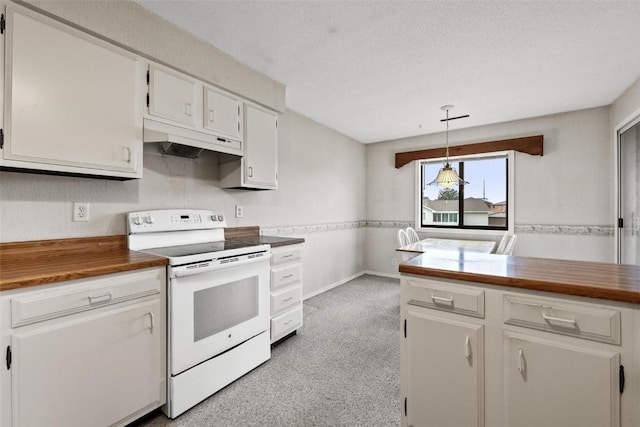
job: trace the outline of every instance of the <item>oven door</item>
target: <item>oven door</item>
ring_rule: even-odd
[[[176,375],[245,341],[269,329],[269,258],[264,258],[250,263],[169,279],[169,326],[168,341],[171,374]]]

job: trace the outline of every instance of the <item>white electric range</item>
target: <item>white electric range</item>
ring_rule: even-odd
[[[128,248],[168,258],[167,327],[167,381],[168,385],[167,404],[162,408],[169,418],[174,418],[270,358],[269,265],[270,247],[265,245],[224,240],[225,217],[221,214],[210,210],[174,209],[132,212],[127,215]]]

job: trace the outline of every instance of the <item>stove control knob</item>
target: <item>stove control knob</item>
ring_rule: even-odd
[[[224,219],[223,215],[218,215],[218,221],[223,221]]]
[[[154,222],[154,218],[150,215],[148,215],[148,216],[144,218],[144,222],[148,224],[153,224]]]
[[[142,219],[138,216],[137,216],[133,218],[133,223],[136,225],[141,225],[142,223]]]
[[[211,215],[211,220],[215,222],[216,220],[217,222],[217,216],[215,215]]]

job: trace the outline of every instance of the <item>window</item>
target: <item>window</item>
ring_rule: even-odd
[[[443,166],[443,160],[426,160],[419,162],[418,171],[419,188],[418,203],[420,214],[420,228],[447,228],[501,230],[508,230],[510,210],[509,203],[509,156],[506,152],[499,155],[494,155],[450,160],[451,165],[468,184],[444,188],[434,185],[428,185],[436,176],[438,172]]]

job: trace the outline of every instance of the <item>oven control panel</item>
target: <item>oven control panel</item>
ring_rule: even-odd
[[[188,224],[194,224],[201,223],[202,221],[201,216],[198,214],[182,214],[178,215],[173,215],[170,219],[171,223]]]
[[[128,234],[159,232],[164,231],[199,230],[218,229],[226,228],[226,220],[222,213],[208,210],[178,209],[167,209],[165,210],[154,210],[133,212],[127,213],[127,226]]]

